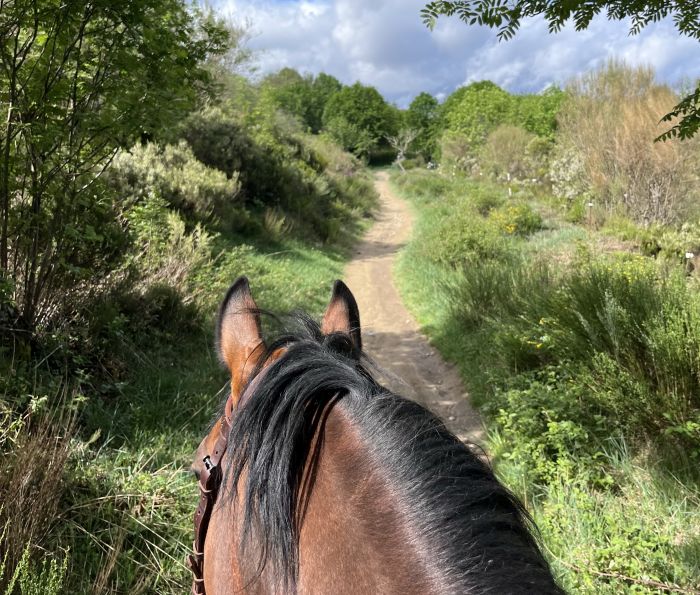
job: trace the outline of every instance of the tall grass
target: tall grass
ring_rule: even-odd
[[[398,264],[397,273],[402,294],[438,348],[459,366],[472,398],[490,422],[490,452],[503,479],[527,501],[539,523],[555,569],[568,590],[581,593],[654,592],[692,588],[700,582],[697,561],[700,530],[700,478],[695,471],[700,454],[700,298],[680,266],[672,267],[634,253],[600,252],[597,233],[569,227],[517,236],[501,226],[494,232],[491,214],[478,212],[479,194],[496,191],[469,180],[448,180],[423,172],[400,177],[400,191],[410,198],[418,214],[417,231]],[[479,234],[491,234],[493,245],[504,242],[508,250],[482,251],[467,239]],[[440,196],[430,201],[429,188],[438,187]],[[500,209],[508,210],[509,200],[504,195]]]

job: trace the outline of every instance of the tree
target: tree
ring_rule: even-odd
[[[321,72],[316,78],[309,75],[303,76],[293,69],[286,68],[267,77],[263,83],[263,89],[270,95],[277,106],[284,111],[294,116],[313,133],[318,133],[322,127],[322,118],[325,107],[331,97],[342,89],[342,85],[336,78]]]
[[[375,88],[356,83],[351,86],[345,87],[330,97],[323,114],[323,120],[324,128],[346,149],[351,150],[359,154],[365,154],[370,151],[366,148],[369,140],[369,150],[378,144],[380,139],[392,134],[396,131],[397,124],[394,112]],[[363,148],[358,150],[359,145],[353,146],[347,144],[348,137],[340,138],[337,133],[339,129],[345,133],[352,129],[360,136],[363,142]]]
[[[634,0],[620,0],[580,2],[569,2],[565,0],[546,2],[531,0],[432,0],[421,12],[425,24],[431,28],[435,26],[438,17],[456,15],[468,25],[478,24],[498,29],[498,38],[506,40],[515,36],[523,19],[538,16],[544,17],[552,33],[558,31],[572,18],[577,31],[585,30],[596,15],[603,13],[610,20],[631,20],[630,33],[637,34],[646,26],[667,17],[672,17],[679,33],[700,40],[700,3],[688,0],[678,2],[667,0],[644,3]],[[663,117],[662,121],[674,123],[672,127],[658,138],[664,141],[675,137],[686,139],[695,135],[700,129],[700,82],[695,90],[680,101],[673,110]]]
[[[317,133],[323,128],[323,114],[326,106],[331,98],[343,88],[343,86],[338,79],[321,71],[314,79],[311,86],[311,104],[307,111],[307,123],[313,133]]]
[[[514,97],[490,81],[480,81],[459,89],[449,96],[443,105],[443,116],[446,128],[451,131],[463,134],[471,146],[477,146],[482,144],[490,132],[500,125],[510,122],[513,116],[515,105]]]
[[[436,140],[440,126],[440,115],[439,104],[436,98],[426,92],[422,92],[414,98],[406,112],[405,119],[408,126],[417,131],[417,135],[413,143],[417,151],[427,160],[431,159],[436,150]]]
[[[406,172],[402,164],[405,159],[405,155],[408,150],[418,135],[418,131],[414,129],[402,129],[394,136],[387,136],[387,140],[392,148],[394,148],[397,152],[395,163],[398,165],[402,172]]]
[[[113,202],[98,182],[118,149],[170,128],[188,112],[211,86],[211,75],[204,65],[211,55],[225,52],[229,34],[213,18],[190,11],[182,0],[142,0],[138,2],[103,0],[77,0],[69,2],[30,0],[0,2],[0,158],[0,276],[10,280],[24,328],[31,332],[59,308],[105,272],[119,242]]]

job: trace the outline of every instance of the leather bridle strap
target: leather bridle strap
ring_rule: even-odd
[[[213,507],[216,501],[221,483],[221,475],[220,462],[226,450],[231,427],[231,416],[233,405],[232,395],[228,396],[225,407],[225,412],[220,421],[221,426],[219,436],[214,446],[214,451],[208,455],[204,457],[204,470],[200,473],[199,480],[200,499],[194,517],[194,534],[193,551],[188,557],[188,565],[193,574],[192,595],[205,595],[204,576],[204,545]]]
[[[229,394],[225,406],[224,414],[220,420],[221,426],[219,436],[215,443],[213,452],[204,457],[204,469],[200,474],[199,479],[200,499],[194,517],[194,533],[193,552],[188,556],[187,564],[193,574],[192,595],[206,595],[204,580],[204,546],[212,511],[217,499],[222,479],[220,464],[222,458],[228,446],[228,441],[232,425],[231,418],[234,406],[233,397]],[[244,404],[254,392],[265,374],[266,367],[254,377],[240,397],[239,404]]]

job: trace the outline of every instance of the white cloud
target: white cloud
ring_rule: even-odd
[[[628,36],[628,24],[596,18],[587,31],[577,32],[568,26],[558,34],[550,35],[543,20],[532,20],[524,23],[514,40],[499,43],[493,30],[468,26],[455,19],[441,19],[432,33],[423,26],[419,12],[425,0],[284,0],[221,0],[216,9],[239,20],[250,19],[255,33],[250,46],[257,51],[259,68],[264,74],[286,66],[313,73],[324,71],[349,84],[357,80],[375,86],[390,100],[405,106],[416,93],[426,90],[440,97],[451,93],[458,85],[487,78],[515,92],[538,91],[553,83],[559,84],[613,57],[621,58],[633,64],[651,64],[661,80],[674,83],[683,78],[700,78],[700,42],[679,37],[671,21],[657,23],[636,36]]]

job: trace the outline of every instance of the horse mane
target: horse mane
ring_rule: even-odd
[[[299,503],[304,471],[316,432],[330,408],[340,401],[361,435],[373,438],[365,441],[385,478],[401,496],[402,508],[408,511],[408,522],[436,568],[446,592],[495,593],[533,592],[560,593],[532,533],[537,533],[531,518],[516,497],[497,481],[490,467],[450,432],[442,421],[421,405],[381,388],[368,371],[373,366],[363,354],[358,353],[346,334],[323,335],[317,323],[302,313],[293,317],[297,329],[268,342],[267,355],[263,357],[235,414],[229,440],[231,455],[223,483],[234,502],[242,495],[241,546],[258,560],[254,581],[266,570],[285,591],[295,592],[298,572]],[[267,358],[282,346],[288,351],[255,379]]]

